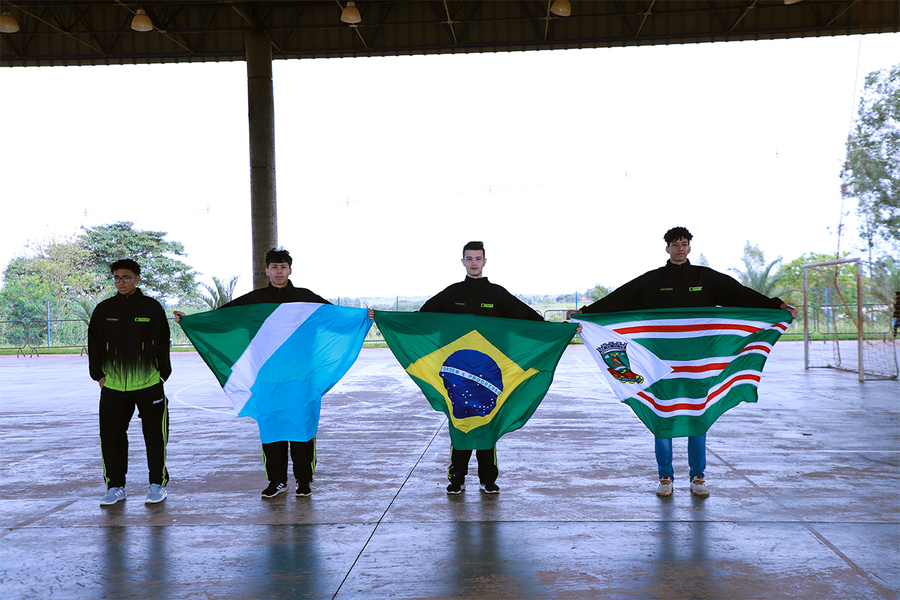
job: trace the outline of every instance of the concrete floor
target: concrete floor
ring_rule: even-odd
[[[550,392],[527,426],[499,441],[501,494],[481,495],[471,474],[465,494],[449,498],[445,492],[449,439],[443,415],[433,411],[387,350],[366,348],[351,371],[324,400],[318,443],[319,464],[311,498],[286,494],[265,502],[259,498],[265,483],[256,423],[233,417],[226,397],[196,353],[175,353],[173,378],[167,383],[171,415],[169,499],[147,507],[145,457],[137,416],[132,423],[129,499],[110,508],[98,506],[103,490],[97,431],[97,387],[88,377],[86,358],[76,356],[0,357],[0,596],[4,600],[134,598],[222,599],[369,598],[651,598],[668,599],[785,598],[896,599],[900,592],[900,382],[858,382],[853,373],[802,369],[802,345],[781,341],[768,362],[758,403],[741,405],[722,416],[708,435],[708,500],[693,498],[687,488],[685,443],[676,443],[676,489],[672,499],[656,498],[652,437],[630,410],[607,392],[583,346],[567,349]]]

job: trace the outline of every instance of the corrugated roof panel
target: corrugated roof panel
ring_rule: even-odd
[[[187,2],[160,0],[137,3],[124,2],[21,0],[2,4],[21,24],[18,34],[0,34],[0,62],[3,66],[149,63],[199,61],[243,60],[246,34],[251,31],[263,32],[272,39],[274,58],[306,58],[507,51],[748,40],[900,31],[900,1],[806,0],[787,6],[783,0],[700,0],[638,1],[572,0],[572,16],[565,18],[548,15],[549,2],[533,0],[514,1],[357,1],[363,19],[357,28],[340,23],[341,8],[333,0],[239,1],[218,0]],[[131,30],[131,19],[139,6],[145,9],[156,29],[145,34]]]

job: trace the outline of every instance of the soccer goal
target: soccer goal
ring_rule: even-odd
[[[804,368],[833,368],[856,372],[860,381],[871,379],[895,379],[899,375],[896,348],[890,325],[890,306],[865,302],[861,259],[855,258],[803,265],[804,327]]]

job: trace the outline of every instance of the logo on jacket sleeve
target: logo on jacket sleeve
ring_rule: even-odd
[[[610,374],[617,380],[623,383],[634,383],[641,384],[644,380],[643,376],[634,373],[630,368],[630,363],[626,352],[627,342],[612,341],[604,343],[597,347],[597,351],[600,355],[607,366]]]

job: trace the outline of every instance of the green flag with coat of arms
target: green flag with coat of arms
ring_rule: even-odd
[[[692,307],[573,315],[573,320],[583,324],[582,338],[600,368],[610,389],[618,399],[628,405],[655,436],[661,438],[689,437],[703,435],[720,415],[743,402],[756,402],[764,365],[774,345],[793,320],[788,310],[722,307]]]

